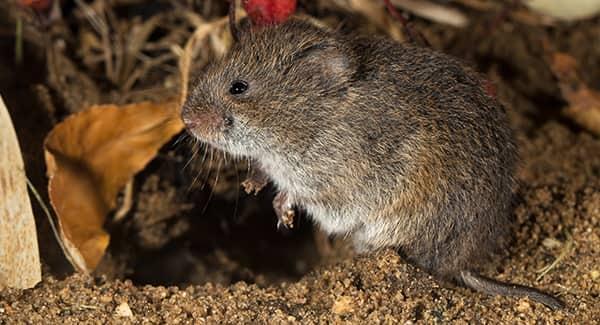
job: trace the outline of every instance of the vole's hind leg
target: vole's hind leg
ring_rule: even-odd
[[[273,201],[273,206],[278,218],[277,229],[288,228],[293,228],[294,218],[295,217],[294,204],[289,198],[286,192],[278,192]]]

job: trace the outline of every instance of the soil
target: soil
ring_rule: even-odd
[[[491,12],[480,12],[462,8],[473,22],[465,31],[417,19],[414,25],[434,47],[468,61],[494,81],[499,98],[505,103],[519,140],[522,162],[519,174],[520,186],[514,211],[515,235],[510,248],[486,274],[500,280],[530,285],[561,297],[569,307],[556,313],[525,298],[492,297],[437,282],[428,275],[406,263],[392,249],[357,257],[343,238],[329,239],[313,226],[305,215],[296,218],[293,230],[277,231],[271,204],[273,190],[269,187],[256,196],[245,194],[239,185],[247,170],[247,162],[228,160],[219,152],[185,143],[169,143],[145,170],[135,177],[133,208],[122,221],[106,223],[112,240],[106,257],[93,275],[74,274],[62,255],[41,209],[35,207],[43,266],[43,282],[28,290],[0,289],[0,324],[27,323],[326,323],[525,323],[600,324],[600,140],[559,113],[566,104],[544,59],[543,38],[578,60],[583,78],[592,88],[600,89],[600,43],[592,42],[600,33],[600,19],[546,27],[524,24]],[[24,44],[24,64],[15,65],[13,51],[0,52],[0,91],[9,108],[21,143],[29,176],[38,190],[46,187],[42,148],[44,135],[77,104],[63,97],[46,74],[46,58],[32,39]],[[14,48],[10,9],[0,6],[1,19],[0,48]],[[94,93],[108,93],[109,86],[77,58],[76,47],[64,54],[98,86]],[[343,13],[331,13],[305,4],[303,8],[318,17],[332,15],[343,18]],[[218,5],[202,11],[205,16],[223,15],[225,9]],[[147,87],[157,76],[140,83]]]

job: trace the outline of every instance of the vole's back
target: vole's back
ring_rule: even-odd
[[[401,45],[383,40],[357,40],[355,44],[358,68],[353,82],[358,94],[353,100],[353,108],[364,112],[367,117],[356,121],[356,127],[365,133],[363,147],[371,164],[370,172],[363,179],[372,180],[374,186],[384,186],[371,200],[379,203],[379,208],[372,211],[371,222],[366,222],[355,238],[357,245],[366,249],[391,245],[397,246],[406,257],[420,266],[442,277],[453,278],[462,270],[471,269],[486,259],[489,253],[496,250],[508,232],[511,195],[514,183],[513,174],[517,159],[516,149],[505,112],[498,101],[486,94],[482,83],[483,79],[453,58],[424,49]]]

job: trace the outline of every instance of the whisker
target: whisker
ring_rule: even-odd
[[[181,133],[173,143],[172,147],[176,147],[179,144],[185,140],[189,137],[189,133],[187,131],[183,131],[185,132]]]
[[[217,167],[217,171],[215,181],[213,185],[212,187],[211,185],[211,190],[206,203],[201,213],[201,215],[204,215],[212,198],[214,193],[214,189],[217,185],[219,180],[221,165],[223,161],[224,160],[219,160],[218,166]]]
[[[237,213],[239,204],[240,196],[240,183],[241,185],[239,172],[237,166],[237,161],[238,161],[236,157],[233,157],[233,167],[235,171],[236,177],[236,194],[234,208],[232,219],[237,221]]]
[[[192,154],[190,158],[185,164],[183,167],[184,171],[186,169],[191,162],[191,161],[195,159],[199,151],[201,150],[202,146],[197,143],[194,143],[192,146]]]
[[[190,184],[187,191],[189,193],[194,187],[197,182],[199,178],[202,174],[202,170],[200,171],[199,171]]]
[[[214,158],[214,153],[215,149],[211,147],[210,150],[210,159],[207,176],[206,177],[203,182],[201,186],[200,185],[200,190],[203,190],[209,179],[212,169]]]
[[[199,162],[198,166],[200,166],[200,170],[194,178],[191,183],[188,189],[188,192],[194,187],[205,169],[203,166],[207,153],[208,148],[198,141],[197,140],[194,144],[194,148],[195,147],[199,149],[195,150],[194,156],[199,151],[203,149],[204,153],[202,160]],[[206,172],[210,174],[210,171]]]

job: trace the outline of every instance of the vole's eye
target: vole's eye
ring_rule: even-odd
[[[231,127],[232,126],[234,122],[233,117],[229,116],[225,116],[227,117],[224,117],[224,125],[228,127]]]
[[[247,91],[248,87],[248,83],[245,81],[241,80],[237,80],[233,82],[232,83],[229,90],[230,94],[235,95],[241,94]]]

